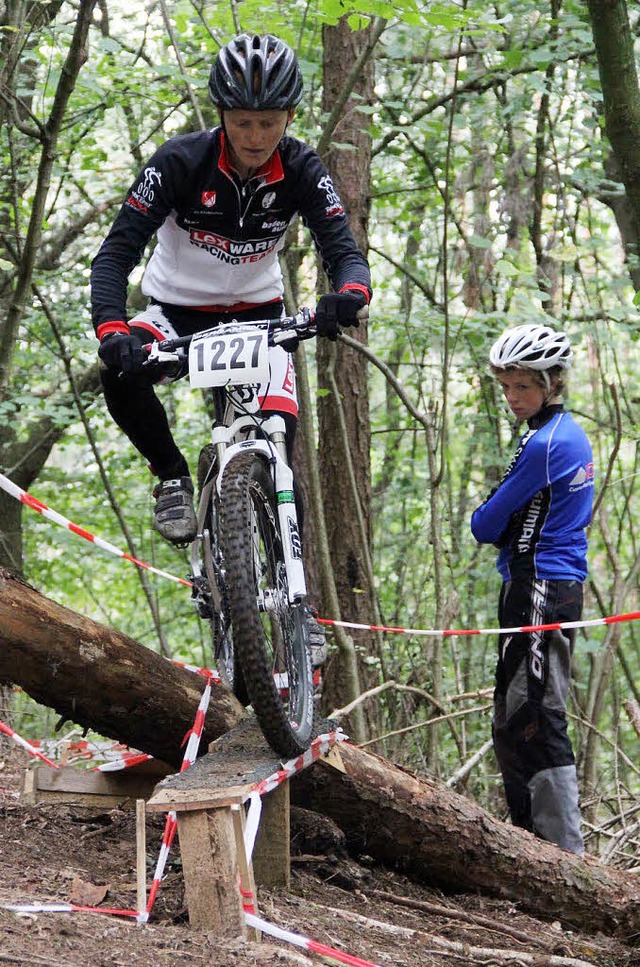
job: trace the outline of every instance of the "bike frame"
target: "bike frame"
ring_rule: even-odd
[[[293,473],[289,465],[286,452],[284,419],[277,414],[263,414],[259,408],[256,386],[245,384],[239,387],[217,387],[213,389],[216,415],[212,423],[211,441],[215,448],[217,473],[214,479],[208,475],[203,486],[197,511],[198,534],[190,547],[190,562],[194,583],[203,576],[198,556],[199,545],[204,539],[204,524],[214,485],[220,491],[224,471],[237,454],[251,451],[266,462],[273,477],[288,587],[288,602],[293,605],[305,598],[307,592],[302,560],[302,548],[294,496]],[[174,349],[167,352],[164,347],[170,342],[173,346],[188,344],[192,336],[151,344],[148,358],[151,363],[174,362],[178,358]],[[308,327],[311,317],[308,309],[301,309],[297,316],[287,320]],[[232,391],[243,390],[242,411],[238,416],[238,404],[233,401]],[[308,338],[316,333],[306,327],[304,332],[294,328],[294,334],[300,333],[300,338]],[[216,595],[215,581],[210,581],[212,595]]]
[[[228,425],[222,425],[215,420],[212,425],[211,440],[216,449],[217,471],[215,478],[207,479],[203,487],[197,512],[199,533],[190,548],[190,562],[193,576],[198,579],[202,574],[198,556],[198,547],[203,538],[202,529],[214,485],[220,493],[221,482],[225,469],[238,453],[254,452],[269,465],[274,481],[278,517],[283,548],[287,579],[289,604],[293,604],[304,598],[307,593],[303,567],[301,542],[294,497],[293,473],[287,461],[285,443],[285,422],[278,414],[262,415],[258,412],[238,417]],[[268,439],[256,439],[255,434],[258,429]]]

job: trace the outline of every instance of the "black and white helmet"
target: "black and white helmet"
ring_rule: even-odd
[[[553,367],[568,368],[572,359],[572,353],[570,343],[566,334],[557,332],[545,325],[523,325],[506,330],[493,345],[489,355],[491,364],[498,368],[517,366],[545,372]]]
[[[209,81],[209,92],[214,104],[222,110],[244,109],[249,110],[290,110],[300,102],[303,90],[303,81],[296,55],[287,44],[270,34],[264,36],[241,34],[234,38],[220,50],[211,70]]]

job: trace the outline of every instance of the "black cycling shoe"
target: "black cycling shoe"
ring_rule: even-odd
[[[179,546],[189,544],[195,539],[197,532],[197,521],[193,502],[194,488],[191,480],[188,476],[161,481],[153,490],[153,496],[156,500],[153,527],[161,536],[173,544]]]

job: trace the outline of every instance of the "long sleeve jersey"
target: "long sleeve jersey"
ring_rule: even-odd
[[[516,452],[498,487],[472,515],[471,528],[477,542],[497,544],[500,548],[497,567],[504,581],[524,571],[540,579],[585,580],[587,573],[586,557],[587,545],[585,530],[591,519],[594,485],[594,470],[591,446],[585,433],[561,405],[551,405],[544,408],[529,421],[529,429],[520,439]]]
[[[142,259],[148,241],[157,232],[157,243],[146,267],[141,290],[155,302],[176,306],[219,307],[268,303],[283,296],[283,283],[278,257],[288,225],[298,213],[310,231],[334,290],[355,289],[364,293],[368,302],[371,293],[369,265],[355,242],[339,197],[318,154],[295,138],[284,136],[270,161],[245,183],[241,183],[231,170],[223,129],[218,129],[173,137],[157,150],[133,184],[93,263],[91,276],[93,324],[99,336],[105,323],[125,320],[128,274]]]

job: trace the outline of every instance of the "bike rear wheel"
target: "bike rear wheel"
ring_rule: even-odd
[[[211,635],[213,657],[216,669],[223,683],[232,690],[242,705],[249,705],[249,700],[240,665],[236,660],[229,603],[229,594],[220,535],[220,500],[214,481],[206,502],[205,516],[199,531],[199,553],[203,578],[200,585],[198,607],[202,617],[208,621]],[[200,495],[211,479],[216,450],[211,444],[201,450],[198,465],[198,487]]]
[[[307,749],[311,739],[313,720],[313,696],[312,669],[302,603],[291,605],[288,599],[287,579],[273,483],[269,468],[264,459],[251,453],[237,455],[224,470],[221,489],[222,540],[227,570],[230,609],[236,658],[241,664],[248,695],[265,738],[277,753],[286,757],[296,756]]]

